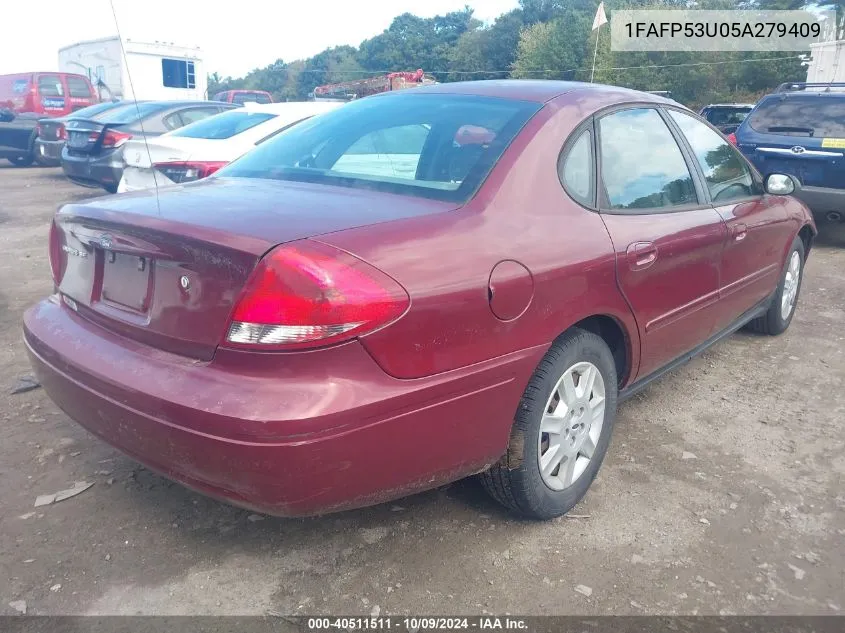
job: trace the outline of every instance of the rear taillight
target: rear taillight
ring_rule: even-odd
[[[42,131],[41,124],[39,123],[37,123],[35,127],[35,135],[39,137],[42,135]]]
[[[57,126],[56,134],[57,140],[67,140],[67,131],[63,123]]]
[[[63,263],[61,238],[60,233],[54,219],[50,224],[49,241],[49,260],[53,279],[56,286],[60,285],[63,274]]]
[[[175,183],[184,183],[198,180],[206,177],[214,173],[227,164],[227,162],[213,161],[193,161],[189,162],[179,162],[157,163],[152,166]]]
[[[235,307],[226,336],[225,344],[248,349],[282,350],[315,347],[350,339],[380,328],[400,317],[409,306],[410,300],[404,289],[394,280],[374,267],[345,252],[317,242],[301,241],[273,249],[259,263],[251,275]]]
[[[737,139],[735,133],[731,133],[727,135],[727,139],[731,144],[736,145],[737,143]]]
[[[108,129],[103,137],[102,146],[104,148],[118,148],[132,138],[131,134]],[[95,142],[100,135],[96,132],[91,134],[90,140]]]

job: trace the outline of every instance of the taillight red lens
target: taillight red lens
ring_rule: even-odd
[[[404,289],[394,280],[374,267],[345,252],[317,242],[301,241],[275,248],[261,260],[248,281],[235,307],[226,336],[226,344],[253,349],[272,349],[279,350],[315,347],[350,339],[380,328],[401,316],[411,302]]]
[[[63,274],[63,263],[61,238],[60,233],[54,219],[50,224],[49,243],[49,260],[53,279],[56,286],[60,285]]]
[[[731,144],[736,145],[737,143],[737,139],[735,133],[731,133],[726,136],[728,140]]]
[[[67,138],[67,132],[65,127],[64,124],[59,124],[56,132],[57,140],[66,140]]]
[[[175,183],[183,183],[190,182],[204,178],[214,173],[226,165],[228,162],[218,161],[193,161],[189,162],[175,162],[159,163],[153,164],[153,167],[159,171]]]
[[[107,130],[103,138],[102,145],[103,148],[115,148],[119,147],[132,138],[132,135],[127,133],[121,132],[114,130]],[[96,132],[91,137],[97,137]],[[96,138],[91,139],[96,141]]]

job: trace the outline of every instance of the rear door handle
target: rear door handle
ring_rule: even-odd
[[[629,245],[626,252],[629,268],[632,270],[643,270],[654,264],[658,256],[658,248],[653,242],[636,242]]]
[[[741,222],[736,224],[732,225],[731,231],[734,241],[738,242],[744,240],[747,235],[747,226]]]

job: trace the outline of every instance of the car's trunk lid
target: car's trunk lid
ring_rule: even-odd
[[[782,173],[795,176],[805,186],[845,188],[845,140],[838,143],[825,142],[825,139],[802,137],[780,137],[770,136],[753,146],[739,146],[763,174]]]
[[[64,271],[58,288],[70,308],[109,329],[141,343],[208,361],[224,334],[234,303],[259,258],[277,244],[363,225],[449,210],[454,204],[344,188],[261,180],[215,178],[192,185],[171,187],[157,195],[150,191],[66,206],[56,215],[59,265]]]

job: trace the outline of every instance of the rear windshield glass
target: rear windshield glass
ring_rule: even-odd
[[[745,108],[727,108],[717,107],[709,109],[706,113],[706,119],[714,125],[725,125],[740,124],[748,115],[752,109],[751,107]]]
[[[225,112],[215,116],[204,119],[175,131],[169,134],[169,136],[210,139],[227,139],[276,117],[275,114],[260,112],[250,112],[239,109]]]
[[[118,104],[107,102],[91,105],[75,111],[67,118],[80,118],[82,119],[94,117],[96,115],[104,113],[108,110],[120,107],[125,104]]]
[[[102,123],[119,124],[125,124],[135,122],[158,111],[164,110],[168,106],[160,103],[150,102],[146,103],[128,103],[107,111],[101,113],[91,118]]]
[[[272,102],[267,94],[259,93],[235,93],[231,102],[238,104],[244,104],[248,102],[253,102],[261,104],[268,104]]]
[[[828,137],[845,138],[845,96],[815,95],[808,94],[769,99],[761,102],[749,117],[749,125],[758,132],[786,135],[823,138]]]
[[[486,177],[504,150],[526,122],[542,105],[537,103],[473,96],[394,93],[390,95],[365,98],[299,124],[267,142],[218,173],[222,176],[261,178],[322,183],[353,188],[366,188],[451,201],[467,201]]]

